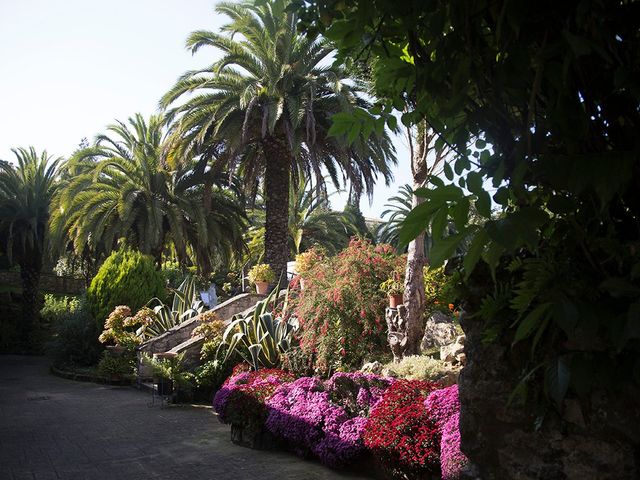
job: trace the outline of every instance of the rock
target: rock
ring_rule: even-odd
[[[533,428],[534,422],[539,416],[538,404],[524,405],[508,401],[520,379],[521,371],[514,368],[511,355],[513,338],[508,336],[500,337],[491,342],[484,342],[487,323],[475,317],[467,318],[461,315],[461,324],[466,334],[465,345],[466,365],[461,372],[458,384],[461,407],[460,416],[461,447],[475,469],[467,468],[460,477],[465,480],[500,480],[504,479],[527,480],[555,480],[590,479],[607,480],[640,478],[640,460],[637,453],[640,446],[640,389],[632,382],[622,383],[615,392],[596,391],[583,404],[572,397],[566,399],[562,415],[548,410],[540,424]],[[531,382],[529,386],[532,395],[541,395],[542,383]]]
[[[377,361],[373,361],[375,362],[371,362],[364,364],[360,371],[364,373],[380,375],[381,374],[383,369],[383,365],[379,362]]]
[[[458,381],[459,374],[462,368],[458,366],[458,367],[451,365],[451,368],[444,374],[440,377],[434,379],[434,381],[440,383],[443,387],[447,387],[456,384]]]
[[[464,352],[464,343],[466,337],[462,336],[457,337],[455,342],[448,345],[445,345],[440,348],[440,359],[446,362],[450,362],[455,365],[466,363],[466,356]]]
[[[458,334],[458,331],[453,323],[453,319],[450,317],[440,312],[436,312],[427,320],[424,333],[420,347],[422,352],[425,353],[434,348],[439,348],[452,342]]]
[[[454,322],[454,318],[450,315],[447,314],[440,311],[435,311],[429,318],[426,322],[432,321],[433,323],[440,324],[442,323],[447,324],[453,324]]]

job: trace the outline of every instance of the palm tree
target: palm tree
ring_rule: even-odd
[[[404,185],[400,187],[397,195],[390,197],[385,205],[386,209],[382,212],[381,217],[386,221],[378,226],[375,233],[376,240],[382,243],[387,243],[392,245],[397,249],[400,243],[399,237],[399,233],[403,223],[407,215],[412,209],[412,203],[413,189],[408,185]]]
[[[245,225],[245,218],[241,203],[232,189],[220,187],[221,178],[206,168],[205,160],[187,162],[174,170],[168,169],[161,160],[163,133],[163,119],[159,116],[151,116],[148,123],[138,114],[127,123],[118,122],[107,129],[114,136],[99,135],[94,146],[79,150],[67,163],[68,180],[56,200],[58,207],[52,221],[53,228],[61,238],[69,238],[76,252],[82,252],[85,248],[96,249],[100,241],[107,250],[111,250],[121,236],[142,252],[153,255],[159,267],[164,249],[171,243],[179,260],[184,263],[194,260],[202,271],[209,272],[220,261],[230,259],[243,249],[242,233]]]
[[[265,191],[266,223],[264,244],[266,260],[276,272],[284,272],[289,255],[287,236],[290,181],[297,182],[297,177],[314,178],[321,185],[325,171],[338,187],[341,180],[352,179],[370,193],[379,173],[388,181],[391,177],[388,165],[395,160],[393,147],[386,133],[361,132],[349,147],[343,138],[330,137],[331,117],[336,114],[370,106],[361,96],[362,89],[358,82],[348,81],[341,69],[327,64],[332,51],[326,42],[301,35],[296,31],[297,15],[287,10],[288,0],[275,0],[268,2],[220,3],[216,8],[217,13],[227,15],[231,20],[219,34],[209,31],[195,31],[188,37],[187,46],[193,53],[208,45],[222,51],[223,57],[205,69],[186,72],[161,100],[160,106],[167,109],[167,121],[171,123],[170,151],[174,161],[194,153],[210,156],[212,168],[239,171],[249,191],[254,194],[261,185]]]
[[[309,181],[301,178],[296,188],[292,188],[289,197],[289,214],[287,242],[290,256],[294,256],[314,246],[322,247],[328,254],[332,255],[348,245],[349,239],[360,233],[347,213],[331,210],[329,203],[329,196],[324,192],[319,193]],[[253,263],[261,262],[264,255],[265,208],[260,196],[258,196],[258,201],[250,213],[251,227],[246,235],[249,252],[249,260]]]
[[[53,159],[44,150],[39,156],[32,146],[28,149],[20,148],[12,150],[17,160],[17,167],[7,162],[0,161],[0,231],[4,250],[10,261],[19,264],[22,282],[22,322],[21,327],[23,341],[27,341],[38,310],[37,305],[37,295],[47,240],[51,200],[55,192],[57,171],[60,159]]]

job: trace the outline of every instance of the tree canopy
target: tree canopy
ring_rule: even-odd
[[[426,201],[408,215],[400,238],[406,243],[430,223],[433,235],[432,263],[439,264],[452,255],[461,242],[471,242],[462,264],[470,282],[488,272],[490,289],[474,290],[467,307],[484,317],[489,339],[509,333],[515,346],[532,350],[531,358],[517,360],[523,368],[523,380],[531,380],[543,371],[546,396],[560,408],[566,392],[583,393],[596,384],[613,384],[615,374],[640,379],[639,347],[640,289],[639,225],[640,141],[637,134],[640,123],[640,34],[637,2],[575,0],[562,2],[494,1],[449,2],[434,0],[417,0],[400,3],[383,0],[344,2],[330,0],[295,2],[302,11],[303,28],[312,35],[320,31],[338,44],[338,62],[350,61],[369,69],[380,101],[372,112],[393,125],[392,109],[400,110],[403,123],[410,125],[424,120],[440,135],[439,148],[451,147],[456,156],[445,168],[446,181],[431,177],[429,188],[418,192]],[[471,199],[487,222],[482,226],[467,224]],[[458,234],[444,236],[448,218],[454,221]],[[500,218],[491,219],[492,200],[501,210]],[[362,128],[353,121],[341,129]],[[483,187],[490,181],[493,195]]]

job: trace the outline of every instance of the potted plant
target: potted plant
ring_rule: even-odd
[[[173,373],[176,354],[169,352],[162,353],[154,353],[152,358],[147,363],[151,368],[154,388],[156,389],[158,395],[163,396],[170,396],[173,392]]]
[[[382,290],[388,295],[389,299],[389,307],[393,308],[397,308],[403,301],[404,283],[400,281],[397,277],[386,280],[380,286],[381,290]]]
[[[267,264],[256,264],[249,272],[248,277],[251,282],[255,284],[256,288],[256,292],[263,295],[267,294],[268,290],[269,284],[275,282],[275,275],[271,267]]]
[[[311,249],[297,255],[295,259],[295,269],[296,273],[300,276],[300,286],[303,291],[305,287],[305,275],[320,261],[322,257],[315,248]]]

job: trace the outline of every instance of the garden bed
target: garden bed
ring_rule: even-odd
[[[136,377],[133,375],[126,375],[117,380],[112,380],[98,374],[94,369],[84,368],[77,370],[71,369],[67,367],[59,367],[51,365],[50,369],[50,373],[59,377],[76,381],[89,382],[103,384],[122,386],[130,386],[136,384]]]

